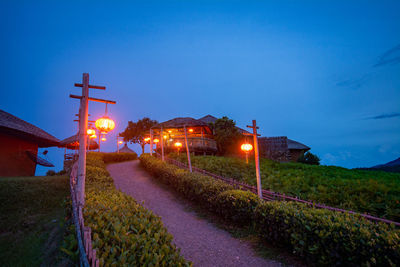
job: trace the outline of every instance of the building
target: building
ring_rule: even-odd
[[[52,166],[52,164],[38,157],[38,148],[57,146],[59,144],[59,140],[43,130],[25,121],[2,110],[0,110],[0,142],[1,146],[0,155],[0,176],[34,176],[36,169],[36,163],[45,166]]]
[[[262,137],[258,138],[259,147],[260,151],[260,156],[266,158],[281,162],[290,162],[288,161],[296,162],[300,156],[304,154],[306,151],[310,150],[310,147],[296,141],[289,139],[285,136],[281,136],[279,137]]]
[[[208,123],[188,117],[179,117],[158,124],[152,127],[154,141],[158,138],[157,148],[158,152],[161,148],[161,138],[163,138],[163,144],[165,153],[176,151],[175,143],[180,142],[182,145],[182,150],[185,150],[185,133],[184,129],[186,126],[189,150],[191,153],[207,155],[206,154],[214,155],[217,151],[217,145],[214,139],[212,131],[209,126]]]
[[[119,152],[122,153],[135,153],[133,150],[128,147],[126,143],[125,143],[123,147],[119,149]]]

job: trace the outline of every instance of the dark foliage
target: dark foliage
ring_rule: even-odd
[[[312,165],[320,165],[320,158],[316,155],[311,153],[311,152],[307,152],[303,155],[302,155],[298,158],[298,162]]]

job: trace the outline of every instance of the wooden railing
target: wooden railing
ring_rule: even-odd
[[[299,198],[285,195],[285,194],[278,193],[268,190],[262,189],[262,199],[269,201],[293,201],[303,203],[311,206],[317,208],[330,210],[340,212],[352,214],[359,215],[369,220],[377,222],[381,222],[395,225],[400,227],[400,223],[382,218],[376,217],[368,214],[364,214],[352,211],[328,206],[323,204],[319,204],[311,201],[303,200]],[[247,191],[250,191],[257,194],[257,187],[253,186],[247,184],[236,180],[232,178],[226,178],[202,169],[192,166],[192,170],[195,172],[206,175],[225,182],[233,186],[234,188]],[[165,157],[165,160],[169,163],[177,166],[184,169],[188,169],[188,167],[185,163],[169,158]],[[160,157],[158,153],[156,157]]]
[[[73,218],[75,226],[76,232],[76,236],[78,243],[80,266],[89,267],[99,267],[99,259],[96,258],[96,250],[92,248],[91,231],[91,227],[85,227],[84,223],[83,212],[83,207],[78,205],[77,200],[77,196],[75,188],[77,181],[77,176],[78,162],[75,162],[71,170],[70,177],[70,187],[72,204]]]

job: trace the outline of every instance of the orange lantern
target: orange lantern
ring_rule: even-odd
[[[103,140],[103,142],[107,140],[106,137],[102,137],[101,140],[102,142]]]
[[[241,150],[247,153],[253,150],[253,146],[251,144],[247,143],[241,145]]]
[[[96,120],[95,124],[96,128],[102,132],[104,132],[106,133],[114,129],[115,127],[115,122],[107,116],[103,116],[102,118]]]
[[[91,139],[97,138],[97,135],[95,134],[93,134],[88,137]]]
[[[249,152],[253,150],[253,146],[252,145],[248,143],[245,143],[241,145],[241,150],[245,152],[246,158],[246,162],[248,165],[248,156]]]
[[[159,141],[160,140],[156,138],[152,141],[155,143],[158,143]]]
[[[149,142],[150,141],[150,137],[144,139],[145,142]]]
[[[176,146],[174,147],[181,148],[182,147],[182,143],[178,142],[177,141],[174,145]]]
[[[191,128],[188,130],[190,133],[193,133],[194,130]]]
[[[90,128],[88,129],[87,130],[87,135],[91,136],[95,134],[95,130]]]
[[[118,144],[122,144],[124,142],[122,141],[118,141]]]

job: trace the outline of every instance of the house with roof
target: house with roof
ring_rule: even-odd
[[[182,148],[185,149],[185,127],[186,131],[189,149],[191,153],[200,154],[209,154],[214,155],[217,151],[217,145],[214,139],[213,133],[208,123],[188,117],[179,117],[155,125],[151,128],[153,132],[153,138],[157,145],[157,150],[160,150],[160,141],[162,137],[164,149],[167,153],[170,152],[176,151],[175,143],[179,142],[182,144]]]
[[[59,145],[59,140],[53,136],[41,129],[13,115],[2,110],[0,110],[0,141],[1,145],[0,156],[0,176],[33,176],[35,173],[37,164],[52,168],[53,165],[44,159],[38,156],[38,148],[52,147]]]
[[[214,155],[217,151],[217,145],[210,127],[210,123],[214,123],[219,119],[211,115],[207,115],[198,119],[188,117],[180,118],[175,118],[158,124],[152,127],[154,134],[153,138],[160,140],[161,136],[162,136],[164,143],[164,149],[167,153],[169,152],[176,151],[175,143],[179,141],[182,145],[182,148],[185,149],[185,144],[184,127],[187,128],[189,150],[193,153],[198,154],[207,154]],[[276,161],[285,162],[291,161],[296,162],[300,156],[311,148],[299,142],[289,139],[285,136],[280,136],[278,137],[259,137],[258,139],[260,154],[261,157],[268,158]],[[248,135],[249,132],[241,128],[236,126],[238,132],[244,135]],[[160,150],[160,143],[157,144],[157,149]]]

